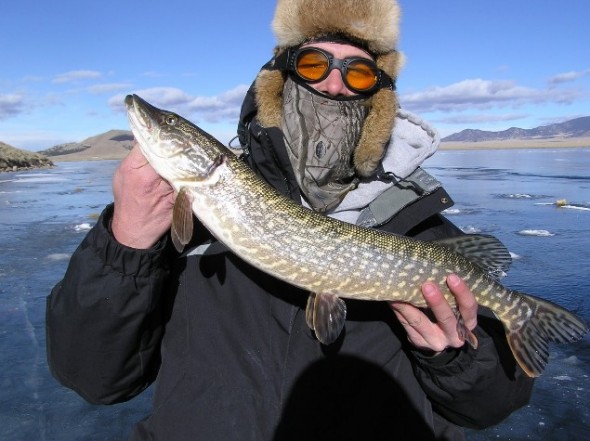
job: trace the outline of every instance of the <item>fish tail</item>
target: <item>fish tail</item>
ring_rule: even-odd
[[[551,302],[532,296],[512,291],[511,295],[516,295],[518,299],[515,306],[516,313],[512,307],[506,314],[498,316],[505,326],[508,343],[517,362],[529,377],[537,377],[542,373],[548,361],[549,355],[549,342],[562,343],[570,343],[581,339],[588,331],[588,325],[580,318],[571,312]]]

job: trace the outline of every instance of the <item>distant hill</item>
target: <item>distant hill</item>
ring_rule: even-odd
[[[0,172],[5,171],[14,171],[26,169],[50,167],[54,165],[52,161],[44,155],[37,153],[24,150],[18,149],[2,142],[0,142]]]
[[[577,138],[590,137],[590,116],[570,120],[562,123],[552,124],[531,129],[525,129],[514,127],[498,132],[469,129],[450,135],[442,139],[443,142],[470,142],[474,143],[492,141],[526,140],[561,138]]]
[[[51,157],[55,162],[64,161],[106,160],[112,159],[115,160],[124,158],[132,148],[133,142],[133,136],[131,131],[121,130],[111,130],[105,133],[88,138],[78,143],[74,142],[72,143],[60,144],[48,149],[38,152]]]

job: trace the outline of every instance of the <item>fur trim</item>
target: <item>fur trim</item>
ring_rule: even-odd
[[[394,127],[396,114],[399,105],[395,91],[383,89],[376,92],[371,101],[371,108],[365,121],[361,138],[354,154],[354,162],[355,168],[360,176],[367,177],[374,173],[383,157]],[[378,67],[396,79],[404,61],[404,56],[399,52],[390,52],[390,53],[378,56],[376,60]]]
[[[264,69],[259,72],[255,82],[255,95],[258,108],[258,119],[263,127],[281,127],[282,123],[283,109],[283,90],[285,78],[283,72],[276,70],[268,70]]]
[[[399,27],[400,11],[396,0],[278,0],[272,26],[278,42],[278,46],[282,48],[297,46],[304,42],[328,35],[342,35],[362,44],[375,55],[390,52],[397,46],[399,35]]]
[[[396,51],[392,51],[388,53],[376,56],[375,61],[378,68],[382,70],[389,75],[392,79],[396,80],[400,71],[405,63],[405,58],[402,52]]]
[[[364,123],[360,140],[354,152],[354,165],[356,170],[360,176],[367,177],[374,173],[383,157],[394,127],[395,117],[398,106],[396,94],[390,90],[380,90],[372,97],[371,104],[371,108]]]

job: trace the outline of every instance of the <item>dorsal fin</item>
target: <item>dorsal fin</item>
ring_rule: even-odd
[[[509,251],[500,240],[493,236],[480,234],[473,234],[438,240],[435,241],[436,244],[443,246],[463,256],[479,266],[487,273],[497,280],[502,278],[508,270],[512,262],[512,258]]]

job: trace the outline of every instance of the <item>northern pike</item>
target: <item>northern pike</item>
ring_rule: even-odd
[[[529,376],[539,376],[549,359],[549,342],[565,343],[579,340],[589,331],[586,323],[571,312],[551,302],[506,288],[498,280],[511,261],[510,254],[500,242],[491,236],[469,235],[429,242],[361,227],[334,219],[306,208],[282,195],[256,174],[227,147],[189,121],[174,113],[156,108],[136,95],[128,95],[125,100],[130,126],[143,154],[159,175],[171,184],[177,193],[171,230],[172,240],[179,251],[190,241],[193,229],[193,213],[216,238],[238,256],[266,273],[310,292],[305,319],[321,343],[329,344],[339,336],[346,320],[346,306],[342,298],[381,301],[400,301],[426,308],[420,287],[426,280],[438,283],[448,301],[454,303],[454,298],[446,286],[446,277],[453,272],[463,279],[480,304],[491,309],[504,326],[508,343],[517,362]]]

